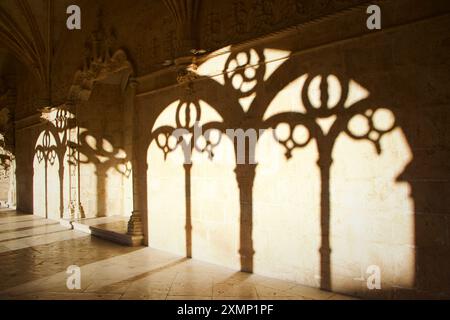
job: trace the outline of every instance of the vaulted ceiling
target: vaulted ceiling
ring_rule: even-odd
[[[50,68],[52,37],[51,25],[50,20],[53,10],[53,0],[34,0],[31,2],[28,0],[3,0],[0,5],[0,42],[2,46],[1,54],[0,58],[3,64],[7,63],[8,57],[13,56],[31,72],[42,85],[48,86],[50,74]],[[1,71],[5,72],[3,65]]]
[[[51,77],[52,59],[62,31],[58,26],[65,25],[64,20],[67,6],[71,4],[69,0],[1,0],[0,5],[0,79],[13,73],[18,69],[16,65],[20,64],[31,73],[42,87],[43,93],[48,91],[47,98],[51,101]],[[199,0],[163,0],[178,25],[178,39],[180,47],[193,49],[196,41],[193,36],[193,28],[198,6]],[[79,5],[85,1],[76,1]],[[64,12],[64,14],[55,14],[58,12]]]

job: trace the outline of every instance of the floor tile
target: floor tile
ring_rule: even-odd
[[[299,285],[293,282],[279,280],[258,275],[240,272],[193,259],[189,259],[158,250],[146,247],[133,248],[119,245],[73,230],[66,230],[57,223],[38,217],[11,212],[0,212],[0,299],[52,299],[74,300],[78,299],[135,300],[153,299],[158,300],[257,300],[277,300],[330,299],[335,300],[352,299],[346,296]],[[67,268],[73,265],[79,266],[81,274],[81,288],[77,290],[68,290],[67,285]],[[103,218],[102,222],[109,221]]]

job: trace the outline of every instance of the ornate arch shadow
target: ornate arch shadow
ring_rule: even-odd
[[[203,100],[215,109],[221,116],[224,121],[206,124],[203,128],[219,130],[224,135],[227,129],[260,130],[272,129],[275,133],[280,126],[288,126],[287,135],[283,138],[274,134],[274,138],[286,149],[285,155],[288,160],[295,149],[302,148],[315,141],[320,154],[317,163],[320,173],[321,188],[320,203],[321,245],[319,252],[321,269],[320,274],[320,288],[331,291],[330,232],[330,168],[333,162],[332,155],[334,145],[338,135],[345,134],[354,140],[366,140],[372,143],[378,154],[382,152],[380,141],[384,135],[394,130],[398,125],[394,120],[387,126],[380,125],[375,120],[375,115],[380,112],[391,112],[372,94],[348,105],[349,87],[352,79],[340,70],[295,66],[289,58],[268,77],[266,77],[264,50],[251,48],[246,50],[231,51],[223,69],[224,81],[220,83],[208,77],[195,74],[196,68],[190,70],[191,76],[187,82],[190,99],[182,100],[182,103]],[[236,163],[235,173],[240,192],[240,243],[241,271],[253,272],[253,257],[254,253],[252,236],[253,222],[253,186],[257,164],[248,161],[255,152],[256,144],[246,148],[245,163]],[[297,97],[305,107],[306,112],[283,112],[269,117],[265,116],[271,103],[282,90],[301,75],[306,75],[305,83]],[[192,134],[195,127],[186,127],[181,125],[181,121],[177,120],[177,127],[164,126],[152,131],[145,139],[146,147],[160,135],[164,137],[157,145],[166,155],[181,145],[182,139],[175,138],[169,144],[169,139],[174,130],[183,129]],[[186,222],[187,256],[191,255],[190,248],[191,231],[190,214],[190,169],[192,164],[187,164],[185,168],[187,223]],[[330,106],[329,85],[330,80],[336,81],[341,91],[339,99]],[[320,96],[314,103],[308,93],[313,81],[319,82]],[[207,143],[197,151],[207,152],[213,156],[216,143],[203,136]],[[335,118],[327,133],[323,131],[317,120]],[[356,120],[366,123],[364,132],[354,132],[350,124]],[[195,148],[197,141],[191,140],[188,148],[184,148],[185,160],[190,158],[186,155]],[[239,99],[254,96],[247,108],[242,108]],[[299,140],[293,133],[299,129],[305,133]],[[236,161],[238,153],[238,143],[233,139]],[[159,115],[165,107],[160,107],[155,113]],[[212,98],[209,92],[214,92],[217,96]],[[191,120],[190,115],[186,114],[186,121]],[[363,84],[371,92],[370,85]],[[171,102],[169,97],[165,105]],[[209,90],[201,90],[205,86]]]

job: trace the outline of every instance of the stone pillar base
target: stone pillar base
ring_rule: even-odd
[[[144,239],[143,235],[133,235],[116,232],[102,228],[98,228],[94,226],[91,227],[91,234],[100,238],[114,242],[120,244],[134,247],[142,245]]]
[[[133,236],[143,236],[142,222],[141,219],[140,212],[138,211],[133,211],[133,212],[128,223],[128,227],[127,234]]]

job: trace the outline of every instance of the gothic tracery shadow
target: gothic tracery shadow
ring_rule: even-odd
[[[337,68],[312,68],[299,65],[294,67],[295,59],[285,58],[283,64],[267,73],[266,66],[265,51],[260,49],[249,49],[243,52],[231,50],[223,70],[223,80],[219,81],[208,76],[199,76],[175,97],[181,99],[175,114],[174,126],[164,125],[153,130],[147,141],[146,146],[155,140],[165,157],[179,147],[183,148],[185,165],[186,243],[186,254],[189,258],[192,254],[191,197],[200,195],[192,195],[190,173],[192,165],[190,155],[194,149],[214,157],[214,149],[220,143],[211,141],[205,136],[195,136],[195,121],[201,121],[201,110],[198,101],[205,101],[220,115],[221,121],[202,123],[203,133],[209,129],[218,130],[224,138],[228,129],[241,129],[245,132],[250,129],[271,131],[275,140],[285,149],[285,156],[288,161],[293,157],[295,150],[304,148],[315,141],[318,152],[317,164],[320,174],[320,222],[321,242],[319,250],[320,262],[319,286],[325,290],[332,290],[331,267],[330,222],[330,169],[333,163],[333,151],[336,140],[344,134],[355,141],[367,141],[372,144],[378,155],[382,152],[382,138],[392,132],[397,126],[394,115],[384,101],[380,102],[367,83],[361,85]],[[255,252],[252,235],[254,214],[253,203],[254,182],[258,164],[250,161],[255,154],[257,143],[261,137],[258,133],[254,145],[250,138],[245,136],[246,145],[244,159],[244,163],[238,161],[240,148],[238,139],[230,139],[234,145],[235,161],[235,173],[239,190],[240,216],[240,269],[251,273],[254,269],[254,257]],[[269,107],[280,92],[291,83],[303,78],[303,84],[297,92],[299,104],[303,106],[303,110],[295,110],[294,106],[278,106],[281,111],[270,111]],[[178,129],[183,129],[189,137],[188,143],[178,135],[172,136]],[[165,110],[162,104],[148,126],[155,126],[157,116]],[[350,90],[363,87],[367,88],[358,97]],[[186,113],[180,114],[180,107],[184,105],[193,105],[184,109]],[[204,140],[202,149],[196,146],[199,142],[193,139]],[[167,106],[171,100],[167,96]]]

